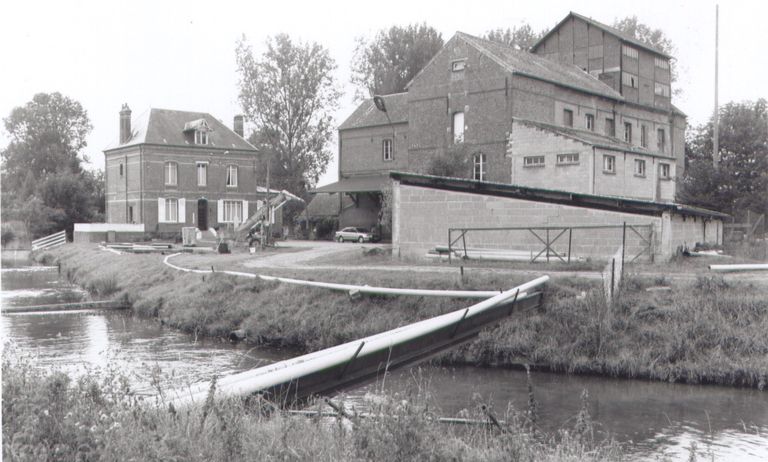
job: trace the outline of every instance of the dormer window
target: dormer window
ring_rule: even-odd
[[[198,119],[185,123],[184,130],[183,130],[187,136],[188,142],[192,140],[195,145],[209,145],[209,134],[212,130],[205,119]]]

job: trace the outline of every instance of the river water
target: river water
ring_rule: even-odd
[[[572,428],[581,404],[582,390],[588,391],[588,405],[598,438],[610,436],[627,445],[637,460],[655,459],[664,456],[670,460],[688,460],[692,441],[698,450],[719,460],[768,461],[768,392],[711,386],[695,386],[533,372],[531,376],[536,400],[539,404],[539,427],[547,433],[562,428]],[[162,326],[156,321],[133,318],[124,313],[84,311],[4,315],[0,317],[0,338],[17,352],[34,356],[38,363],[77,375],[98,369],[110,368],[128,376],[139,390],[150,392],[154,382],[165,388],[188,384],[256,367],[293,356],[293,352],[262,348],[256,349],[215,340],[201,340]],[[344,398],[345,404],[363,410],[382,388],[392,393],[403,393],[418,386],[437,404],[440,416],[453,417],[478,402],[490,403],[499,415],[510,405],[519,410],[526,410],[528,391],[525,373],[520,371],[466,367],[447,368],[428,365],[392,372],[385,380],[349,391]],[[21,267],[2,269],[2,306],[14,306],[75,301],[87,296],[82,290],[59,279],[55,268]]]

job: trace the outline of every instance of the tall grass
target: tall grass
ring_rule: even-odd
[[[210,399],[204,404],[181,409],[168,408],[150,398],[140,399],[130,391],[126,381],[113,372],[73,379],[61,373],[45,373],[29,362],[6,357],[3,362],[3,401],[2,405],[3,459],[9,461],[100,460],[160,461],[312,460],[343,461],[373,460],[380,461],[424,460],[551,461],[582,460],[590,461],[621,460],[626,453],[612,441],[596,442],[583,438],[572,429],[565,429],[553,435],[534,436],[520,420],[520,413],[510,408],[501,417],[506,421],[501,428],[490,426],[454,427],[436,422],[427,398],[415,392],[405,396],[384,396],[366,420],[353,416],[348,419],[310,418],[278,412],[263,413],[258,398],[247,402],[240,399]],[[482,412],[476,405],[467,417],[485,419]]]

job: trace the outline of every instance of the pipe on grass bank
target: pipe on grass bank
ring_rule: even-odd
[[[726,272],[749,271],[764,271],[768,270],[768,262],[763,264],[719,264],[709,265],[709,270],[717,272]]]
[[[425,296],[459,298],[487,299],[497,295],[502,291],[474,291],[419,289],[401,288],[392,288],[321,282],[256,274],[236,271],[223,271],[217,270],[216,273],[252,278],[259,278],[266,281],[272,281],[303,286],[323,288],[355,294],[401,296]],[[202,274],[209,274],[215,272],[212,270],[199,270],[180,267],[169,262],[170,258],[180,254],[176,253],[165,257],[164,262],[167,266],[180,271]]]

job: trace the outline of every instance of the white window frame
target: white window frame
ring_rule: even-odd
[[[647,130],[647,126],[643,124],[641,124],[640,141],[641,147],[646,148],[648,147],[648,140],[647,135],[648,137]]]
[[[223,209],[223,223],[243,223],[243,200],[226,200],[226,199],[222,201]]]
[[[606,118],[604,127],[606,132],[605,134],[606,136],[615,137],[615,119],[613,118]],[[609,132],[608,127],[609,129],[609,120],[613,132]]]
[[[178,199],[174,198],[165,198],[165,213],[164,222],[169,223],[178,223],[179,209]]]
[[[197,145],[208,145],[209,140],[208,131],[199,129],[194,131],[194,143]]]
[[[635,159],[634,162],[634,175],[637,177],[646,177],[646,161],[643,159]]]
[[[237,165],[228,165],[226,169],[226,186],[234,188],[238,186],[238,169]]]
[[[483,153],[478,153],[473,156],[473,179],[477,181],[486,181],[487,177],[487,156]]]
[[[593,114],[585,114],[585,125],[586,129],[590,131],[594,131],[595,129],[595,118]]]
[[[542,155],[538,156],[525,156],[523,159],[523,168],[538,168],[545,167],[545,156]]]
[[[394,140],[390,138],[382,139],[382,157],[384,162],[389,162],[394,160]]]
[[[165,186],[178,186],[178,163],[170,161],[164,163],[164,182]]]
[[[630,122],[624,122],[624,141],[631,144],[632,142],[632,123]]]
[[[655,57],[655,67],[662,69],[669,70],[670,66],[668,60],[663,58]]]
[[[452,116],[452,124],[453,142],[456,144],[464,142],[465,120],[464,111],[460,111],[458,112],[454,112]]]
[[[671,165],[668,163],[660,163],[659,166],[659,175],[660,179],[667,180],[671,179]]]
[[[564,153],[560,154],[557,154],[557,159],[556,163],[558,166],[573,165],[578,165],[580,161],[579,158],[579,153]]]
[[[205,161],[197,161],[196,164],[196,171],[197,183],[198,187],[207,187],[208,167],[209,163]]]
[[[603,173],[616,174],[616,156],[612,155],[603,155]]]

